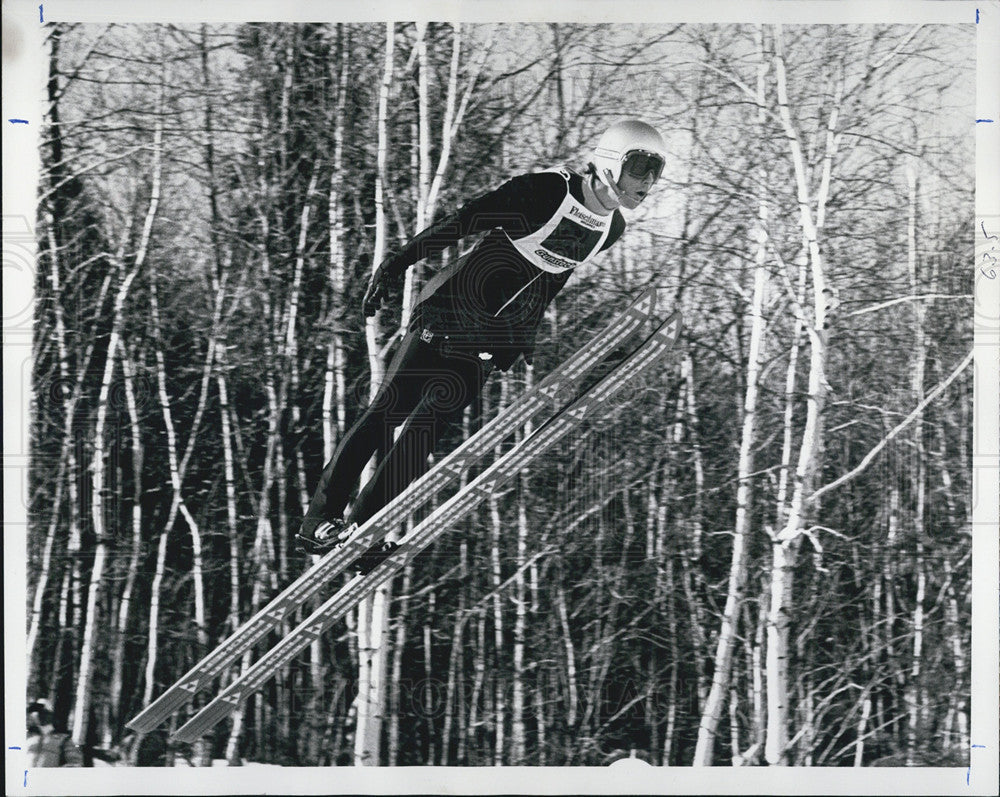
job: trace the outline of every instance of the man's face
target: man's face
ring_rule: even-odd
[[[623,172],[618,184],[619,188],[623,195],[620,199],[623,206],[629,209],[634,209],[645,199],[655,182],[653,174],[647,173],[639,179]]]

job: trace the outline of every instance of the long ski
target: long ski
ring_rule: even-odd
[[[674,314],[656,329],[633,353],[600,381],[487,468],[466,486],[436,509],[399,541],[399,547],[366,574],[356,576],[326,601],[175,733],[171,737],[177,742],[193,742],[241,706],[297,655],[368,594],[388,579],[421,551],[531,462],[587,419],[613,407],[620,391],[633,379],[659,360],[670,350],[680,331],[682,321]]]
[[[650,287],[604,329],[509,407],[408,486],[395,499],[360,526],[348,541],[327,553],[232,634],[126,725],[141,734],[152,731],[188,702],[227,667],[305,603],[334,577],[354,562],[378,539],[384,536],[396,523],[428,502],[443,488],[458,481],[459,477],[525,423],[539,421],[544,413],[556,409],[574,395],[583,377],[637,331],[652,314],[657,293]]]

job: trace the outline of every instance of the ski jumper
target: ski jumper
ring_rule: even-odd
[[[508,370],[522,353],[530,363],[537,332],[547,307],[577,267],[616,242],[626,227],[618,209],[604,215],[595,214],[582,204],[583,175],[566,170],[551,170],[514,177],[493,191],[476,198],[422,232],[380,266],[388,278],[399,279],[408,267],[472,234],[486,233],[473,249],[433,276],[422,289],[409,327],[371,404],[343,437],[322,475],[303,522],[342,517],[351,493],[372,453],[383,452],[375,473],[355,499],[349,520],[361,524],[426,471],[428,458],[445,431],[475,399],[493,368]],[[399,436],[393,441],[394,430],[401,426]]]

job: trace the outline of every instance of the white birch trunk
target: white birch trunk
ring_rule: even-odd
[[[860,767],[863,762],[864,751],[867,728],[872,706],[872,702],[870,697],[866,696],[863,701],[861,715],[859,719],[856,733],[855,752],[853,763],[853,767]]]
[[[788,488],[790,481],[793,446],[793,421],[795,405],[797,371],[804,320],[802,313],[797,313],[793,323],[792,342],[786,374],[784,399],[783,432],[780,468],[776,501],[777,508],[775,524],[777,529],[783,527],[787,516]],[[800,306],[804,304],[807,272],[807,246],[804,242],[802,250],[802,258],[798,264],[797,300]]]
[[[905,697],[907,708],[907,766],[915,765],[918,746],[921,742],[920,733],[922,697],[921,670],[923,648],[924,604],[926,592],[926,568],[924,560],[925,511],[926,491],[926,466],[923,436],[923,412],[915,418],[913,431],[916,462],[915,472],[913,532],[916,542],[916,559],[914,563],[917,586],[912,618],[913,633],[911,666]],[[908,195],[907,256],[911,293],[915,296],[919,295],[917,248],[917,215],[918,177],[915,159],[909,158],[906,165],[906,175]],[[925,304],[918,300],[913,302],[914,317],[914,362],[911,374],[911,392],[915,403],[920,406],[924,399],[924,380],[926,361],[925,331],[924,326]]]
[[[556,607],[562,633],[566,657],[567,703],[565,721],[568,728],[575,729],[579,703],[577,677],[576,653],[568,622],[568,614],[564,589],[560,583],[556,588]]]
[[[97,340],[96,332],[88,343],[78,371],[72,395],[66,404],[62,453],[66,462],[65,478],[69,516],[69,532],[66,553],[67,560],[72,563],[64,568],[58,615],[59,637],[52,672],[61,671],[65,649],[70,642],[75,643],[81,623],[82,602],[80,593],[82,580],[80,570],[82,535],[81,528],[79,484],[80,457],[83,453],[83,441],[76,436],[82,431],[76,419],[76,411],[83,394],[84,381],[90,367]],[[28,648],[30,657],[34,654],[46,583],[40,581],[36,588],[33,609],[33,622],[29,630]],[[114,262],[122,262],[126,244],[130,241],[134,216],[130,215],[125,225],[125,231]],[[97,306],[102,308],[111,285],[112,274],[108,272],[102,285]],[[49,534],[54,538],[59,524],[58,505],[53,510]],[[51,549],[47,544],[46,550],[51,556]]]
[[[159,614],[161,591],[165,571],[166,549],[169,536],[169,526],[165,525],[160,535],[157,550],[157,556],[153,579],[151,583],[151,590],[145,674],[145,683],[143,697],[143,705],[149,705],[152,701],[156,685],[155,676],[157,658],[159,627]]]
[[[56,479],[50,520],[43,549],[38,578],[35,584],[35,591],[31,601],[32,608],[29,615],[25,658],[28,668],[28,694],[35,693],[37,676],[34,664],[34,650],[40,626],[45,594],[52,565],[52,557],[59,521],[68,448],[73,432],[72,420],[76,403],[75,396],[67,394],[69,379],[69,363],[65,340],[65,326],[63,318],[58,244],[55,233],[55,221],[50,210],[46,209],[45,214],[48,233],[50,266],[49,279],[55,325],[60,381],[62,386],[63,408],[67,421]]]
[[[492,51],[495,33],[491,32],[486,41],[480,47],[475,62],[471,65],[470,76],[458,104],[458,108],[452,111],[453,98],[457,97],[457,77],[459,57],[462,42],[460,25],[456,24],[454,30],[452,62],[449,78],[449,88],[446,103],[446,111],[442,126],[441,154],[430,189],[427,206],[429,219],[433,219],[445,173],[449,163],[452,144],[462,122],[487,58]]]
[[[967,671],[968,661],[959,618],[960,614],[958,596],[954,584],[954,569],[948,555],[941,560],[946,580],[945,619],[949,645],[952,654],[956,676],[956,684],[949,699],[950,704],[949,711],[956,718],[958,727],[957,734],[952,737],[952,748],[963,753],[969,749],[969,720],[965,705],[968,676]],[[937,430],[939,443],[938,458],[940,463],[942,487],[948,509],[948,519],[955,528],[959,525],[953,491],[953,481],[946,465],[947,453],[944,428],[942,423]]]
[[[416,194],[414,227],[416,231],[424,230],[430,218],[428,212],[428,201],[430,166],[430,134],[428,92],[429,88],[429,75],[426,34],[428,25],[424,22],[416,22],[416,40],[414,53],[416,57],[418,70],[417,89],[417,138],[414,156],[416,163]],[[411,268],[405,274],[401,315],[398,335],[402,336],[408,328],[415,303],[418,268]]]
[[[150,235],[160,199],[162,144],[162,124],[158,122],[154,132],[151,193],[140,241],[132,268],[126,275],[123,262],[119,261],[119,267],[123,277],[115,298],[113,319],[102,383],[98,401],[98,411],[95,427],[92,472],[92,496],[91,515],[97,547],[91,572],[87,608],[76,691],[72,735],[73,741],[81,746],[86,743],[92,687],[94,657],[96,652],[99,617],[99,594],[102,586],[103,574],[111,543],[105,526],[104,509],[104,435],[111,381],[113,376],[124,319],[123,311],[132,284],[143,264],[148,250]]]
[[[56,479],[56,489],[43,552],[39,578],[34,588],[27,632],[25,659],[28,663],[30,691],[34,692],[33,682],[37,675],[34,659],[44,602],[44,598],[52,568],[53,553],[59,525],[64,483],[68,494],[69,526],[69,539],[67,545],[67,559],[74,562],[73,567],[66,570],[64,578],[74,589],[78,589],[80,536],[78,485],[77,432],[76,411],[83,393],[84,378],[89,371],[97,339],[96,331],[87,343],[71,393],[65,394],[69,384],[69,362],[64,340],[58,341],[60,377],[62,381],[64,400],[63,408],[64,418],[59,463]],[[60,295],[62,291],[56,257],[54,253],[50,277],[58,328],[62,313]],[[111,284],[112,274],[109,270],[102,284],[95,307],[103,308]],[[55,254],[56,243],[54,235],[50,233],[50,247]],[[130,233],[133,224],[131,215],[125,226]],[[69,628],[61,623],[60,639]],[[55,222],[50,215],[47,222],[51,230]],[[118,253],[119,259],[125,250],[121,248]]]
[[[239,596],[240,588],[240,541],[236,495],[235,473],[227,379],[225,358],[227,349],[224,340],[220,347],[218,361],[219,369],[216,375],[216,381],[219,398],[220,421],[223,447],[223,460],[226,496],[227,527],[230,549],[230,609],[229,623],[231,630],[235,631],[240,626]]]
[[[737,624],[747,576],[747,550],[752,504],[752,487],[750,474],[754,471],[754,451],[760,367],[764,351],[765,322],[763,310],[768,288],[767,266],[764,260],[764,238],[760,242],[756,267],[753,300],[751,311],[751,335],[747,366],[746,390],[743,407],[744,413],[738,464],[738,478],[737,503],[728,591],[716,649],[712,685],[702,714],[693,762],[693,766],[708,766],[712,765],[714,741],[729,686]],[[762,217],[767,213],[761,205]]]
[[[399,613],[396,619],[396,636],[394,644],[394,651],[389,701],[390,725],[388,736],[388,764],[395,767],[398,763],[399,749],[401,701],[400,702],[403,657],[406,641],[406,622],[409,605],[409,597],[413,570],[412,563],[408,563],[404,569]]]
[[[690,614],[691,630],[695,646],[696,688],[699,710],[703,708],[707,700],[710,687],[703,658],[709,656],[708,629],[704,603],[707,592],[701,559],[702,555],[704,530],[703,521],[704,469],[702,452],[697,430],[699,424],[692,357],[686,350],[681,368],[681,375],[684,380],[683,410],[690,439],[694,463],[695,493],[693,510],[690,517],[691,539],[690,553],[682,560],[681,580]],[[671,497],[669,490],[672,482],[665,478],[663,489],[664,497],[660,504],[660,528],[665,529],[668,503]],[[658,557],[662,558],[665,547],[661,541],[658,550]],[[680,438],[675,438],[675,445],[680,446]]]
[[[355,766],[377,766],[380,762],[381,740],[385,698],[386,643],[388,634],[389,605],[392,583],[391,579],[359,604],[357,626],[359,661],[359,670],[354,759]],[[383,76],[379,94],[378,115],[378,148],[375,187],[376,226],[372,260],[373,270],[381,263],[385,253],[387,226],[384,201],[385,188],[383,183],[387,161],[388,139],[387,125],[389,92],[392,84],[395,41],[395,25],[389,21],[386,25],[386,45]],[[377,316],[367,320],[366,329],[371,377],[371,399],[375,394],[384,376],[385,364],[378,347]],[[363,479],[370,478],[372,468],[366,468]]]
[[[338,96],[333,123],[334,149],[328,208],[328,220],[330,243],[330,282],[335,318],[331,326],[324,383],[323,418],[324,463],[331,458],[337,441],[346,429],[346,361],[341,324],[337,323],[336,316],[344,313],[346,288],[345,255],[342,242],[345,232],[342,203],[340,195],[344,188],[343,177],[344,112],[346,103],[349,54],[348,42],[342,25],[338,25],[341,54],[338,81]]]
[[[440,761],[440,766],[448,766],[449,760],[451,737],[457,709],[462,707],[461,698],[464,693],[462,681],[464,670],[462,664],[464,660],[463,633],[466,620],[467,591],[464,585],[467,577],[468,544],[464,539],[461,543],[459,580],[463,585],[460,589],[452,636],[446,692]]]
[[[135,369],[125,345],[121,343],[121,350],[127,409],[130,421],[133,471],[132,522],[132,544],[126,578],[119,606],[116,627],[117,634],[114,648],[110,697],[110,706],[115,718],[121,718],[121,697],[123,685],[127,633],[131,612],[132,598],[138,576],[139,563],[142,547],[142,492],[143,448],[134,387]],[[104,741],[105,747],[110,747],[113,740],[109,738]]]
[[[827,388],[825,373],[827,337],[827,289],[823,260],[819,249],[818,228],[822,223],[837,142],[835,133],[842,85],[838,85],[827,127],[827,136],[822,178],[816,201],[816,218],[812,212],[806,161],[789,111],[781,27],[776,25],[774,62],[779,114],[788,143],[795,174],[801,226],[808,248],[813,291],[813,324],[810,328],[811,354],[808,387],[807,414],[792,489],[787,519],[772,543],[771,586],[767,638],[768,644],[766,661],[768,714],[765,758],[770,765],[788,765],[789,614],[792,595],[792,576],[804,520],[815,504],[808,500],[819,464],[822,447],[823,417]],[[803,313],[802,308],[797,306],[796,313]]]
[[[322,408],[323,457],[324,464],[332,457],[337,441],[346,430],[346,357],[343,340],[343,328],[339,320],[343,315],[346,303],[345,291],[346,279],[343,246],[344,227],[343,212],[340,194],[343,190],[343,160],[344,114],[346,99],[348,67],[348,44],[343,24],[338,24],[339,66],[336,76],[337,84],[337,99],[333,120],[333,163],[328,198],[329,258],[329,274],[332,308],[324,376]],[[317,638],[310,646],[310,674],[313,687],[312,702],[312,715],[319,724],[320,708],[323,704],[323,641]],[[311,734],[309,746],[309,760],[315,763],[321,756],[321,735],[318,728]]]
[[[515,610],[513,668],[512,719],[511,728],[511,763],[516,766],[527,764],[526,734],[524,716],[525,704],[525,651],[527,595],[524,573],[527,566],[527,547],[528,523],[525,505],[527,499],[528,479],[523,475],[518,479],[519,489],[517,512],[517,543],[515,585]],[[531,370],[527,369],[525,391],[532,389]],[[532,424],[528,423],[524,429],[523,436],[531,436],[533,429]]]
[[[192,539],[192,573],[194,592],[195,623],[198,630],[199,640],[204,645],[207,641],[202,550],[200,530],[184,500],[182,489],[184,476],[192,454],[201,418],[205,407],[215,353],[215,335],[221,310],[221,288],[216,294],[215,308],[202,376],[199,401],[192,424],[188,444],[182,459],[178,460],[176,430],[167,389],[165,359],[159,332],[160,326],[158,295],[155,274],[152,279],[150,292],[151,308],[156,340],[155,353],[157,368],[157,381],[162,413],[167,433],[168,457],[173,498],[168,527],[172,527],[175,513],[179,511],[189,526]]]
[[[752,302],[749,312],[751,326],[738,469],[737,503],[727,596],[715,653],[712,686],[702,712],[693,762],[693,766],[710,766],[713,761],[715,739],[726,697],[729,691],[733,653],[736,641],[736,632],[747,575],[748,543],[753,498],[751,476],[754,470],[754,457],[757,417],[757,404],[761,362],[764,356],[766,327],[764,312],[769,283],[766,258],[768,211],[763,193],[767,189],[766,172],[760,176],[759,222]],[[764,101],[764,77],[766,70],[763,54],[762,32],[758,31],[758,44],[761,50],[757,86],[757,101],[762,112]]]
[[[178,513],[186,520],[192,537],[192,570],[194,617],[199,646],[204,647],[208,643],[204,591],[204,572],[200,529],[184,501],[182,492],[184,477],[194,449],[207,400],[216,350],[216,340],[222,308],[223,285],[216,288],[211,326],[203,368],[198,402],[183,456],[178,460],[177,439],[166,382],[166,370],[161,338],[161,327],[156,274],[154,269],[150,281],[150,313],[153,332],[158,394],[167,435],[167,449],[172,491],[172,498],[168,516],[159,540],[156,566],[151,587],[149,633],[147,652],[144,704],[149,705],[154,690],[159,630],[159,615],[162,583],[166,573],[166,555],[168,544]]]
[[[224,338],[220,343],[216,380],[219,397],[220,421],[221,425],[226,489],[227,527],[229,540],[230,558],[229,562],[230,598],[228,623],[231,631],[235,631],[240,625],[241,550],[235,487],[235,472],[232,439],[233,432],[230,417],[226,364],[225,360],[227,348]],[[238,765],[239,761],[237,747],[244,712],[238,711],[234,717],[225,757],[230,766]]]
[[[506,717],[506,697],[501,664],[504,657],[504,622],[501,589],[502,580],[501,557],[502,522],[499,510],[499,503],[497,493],[492,493],[488,500],[491,523],[491,536],[490,559],[491,572],[494,638],[494,703],[495,704],[493,766],[500,766],[504,764]],[[501,381],[501,393],[497,408],[497,414],[502,413],[509,398],[509,377],[505,373]],[[501,449],[498,445],[496,452],[498,457],[501,453]]]

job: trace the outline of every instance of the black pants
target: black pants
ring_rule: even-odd
[[[384,451],[374,475],[362,488],[352,506],[349,521],[362,523],[395,497],[412,481],[426,471],[429,456],[448,427],[461,417],[463,411],[479,394],[493,366],[473,352],[451,352],[445,339],[438,335],[427,341],[418,329],[405,336],[389,366],[384,380],[371,404],[345,435],[325,468],[306,514],[306,519],[330,519],[342,517],[352,491],[372,453]],[[394,442],[393,433],[401,424],[402,429]]]

